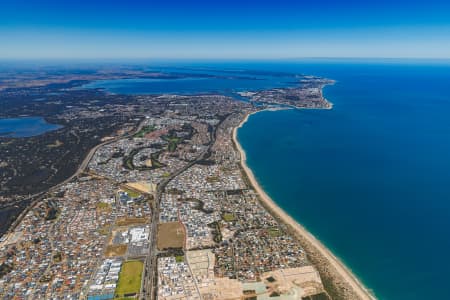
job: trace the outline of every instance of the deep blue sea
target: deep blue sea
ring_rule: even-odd
[[[56,130],[62,127],[59,125],[47,123],[42,117],[24,117],[22,118],[10,118],[0,119],[0,137],[13,137],[17,138],[22,137],[27,137],[39,135],[49,131]]]
[[[325,87],[325,95],[334,105],[334,110],[294,110],[260,113],[252,116],[238,133],[238,137],[248,156],[248,163],[264,188],[275,201],[329,247],[382,300],[450,299],[449,281],[450,277],[450,63],[435,61],[327,61],[309,60],[305,61],[281,61],[268,63],[252,62],[227,62],[208,64],[217,69],[243,70],[248,69],[318,75],[337,80],[337,85]],[[108,88],[114,92],[141,93],[196,93],[200,91],[222,91],[226,93],[238,91],[283,86],[289,81],[276,77],[263,81],[250,80],[234,84],[228,81],[188,79],[157,84],[129,84],[116,88],[124,82],[109,83],[94,86]],[[191,65],[203,72],[199,65]]]
[[[277,203],[304,225],[345,262],[380,299],[450,299],[449,281],[450,277],[450,65],[404,64],[346,64],[335,63],[299,66],[299,70],[329,77],[338,80],[338,84],[326,88],[325,96],[336,105],[328,111],[295,110],[259,113],[250,117],[249,121],[238,133],[238,137],[248,156],[248,163],[262,185]]]

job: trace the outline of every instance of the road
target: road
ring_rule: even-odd
[[[5,233],[5,235],[9,233],[13,232],[18,225],[30,210],[36,206],[48,192],[55,190],[69,182],[79,175],[84,172],[93,156],[97,150],[101,147],[106,145],[117,141],[121,139],[129,137],[140,131],[144,125],[143,120],[134,131],[125,135],[119,136],[99,144],[92,148],[89,152],[76,171],[73,175],[66,179],[62,182],[50,188],[46,191],[41,192],[31,195],[27,198],[31,200],[31,204],[27,206],[16,219]]]
[[[168,183],[176,177],[187,170],[200,161],[203,160],[210,151],[216,140],[217,129],[223,121],[222,119],[215,127],[211,135],[211,140],[206,150],[199,155],[196,159],[174,173],[159,184],[155,193],[154,200],[154,206],[153,210],[150,234],[151,235],[149,253],[146,260],[144,268],[144,278],[141,290],[141,299],[156,299],[157,277],[157,256],[158,252],[157,247],[157,226],[159,222],[159,210],[161,197]]]

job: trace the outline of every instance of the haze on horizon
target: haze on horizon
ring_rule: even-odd
[[[380,0],[367,3],[352,1],[301,1],[289,0],[267,1],[165,1],[69,0],[65,1],[49,0],[3,0],[0,11],[0,59],[52,59],[125,58],[132,59],[149,58],[212,59],[220,58],[229,59],[265,59],[319,57],[425,58],[450,58],[450,2],[433,0],[425,2]]]

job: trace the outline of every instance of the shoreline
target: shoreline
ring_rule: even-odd
[[[248,120],[250,116],[265,110],[261,110],[251,113],[247,113],[244,119],[240,122],[238,126],[234,127],[232,135],[233,141],[240,154],[240,164],[247,177],[260,199],[273,215],[293,230],[297,234],[299,238],[303,239],[312,246],[315,251],[325,259],[327,264],[332,267],[340,278],[336,278],[336,274],[330,274],[333,280],[344,281],[360,299],[369,300],[373,300],[377,298],[369,292],[369,291],[347,267],[327,248],[305,228],[301,225],[273,201],[267,194],[259,184],[251,169],[246,165],[246,154],[237,138],[237,132]]]

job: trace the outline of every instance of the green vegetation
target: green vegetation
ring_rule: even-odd
[[[104,235],[110,234],[109,233],[110,226],[108,225],[106,225],[98,229],[99,234]]]
[[[155,131],[155,126],[151,125],[147,125],[149,126],[144,126],[140,131],[136,133],[133,137],[140,138],[142,138],[148,133]]]
[[[152,169],[159,168],[163,166],[163,165],[158,159],[162,151],[157,151],[159,152],[152,153],[150,156],[152,164]]]
[[[206,182],[211,183],[217,182],[221,179],[217,176],[210,176],[206,178]]]
[[[127,159],[125,159],[125,165],[127,169],[132,170],[134,169],[134,166],[132,160],[134,159],[131,157],[127,157]]]
[[[116,297],[124,297],[124,295],[136,294],[140,292],[143,267],[143,261],[133,260],[135,261],[128,261],[123,264],[121,270],[119,274],[119,278],[115,292]]]
[[[323,292],[323,293],[318,294],[314,295],[313,295],[308,296],[302,299],[306,300],[327,300],[331,299],[327,294]],[[334,298],[332,299],[336,299],[338,298]]]
[[[135,155],[139,153],[143,148],[136,148],[131,151],[129,155],[123,157],[123,165],[126,169],[133,170],[135,169],[135,167],[133,163],[133,159]]]
[[[127,193],[129,197],[133,198],[137,198],[141,196],[142,195],[138,192],[130,189],[123,189],[123,191]]]
[[[151,162],[151,166],[135,166],[133,162],[134,158],[138,153],[144,149],[149,148],[147,147],[139,147],[141,148],[136,148],[132,150],[129,154],[123,157],[123,167],[129,170],[134,170],[136,169],[142,171],[146,170],[150,170],[162,167],[163,165],[162,163],[158,161],[159,155],[160,155],[162,151],[159,151],[151,154],[150,157]]]
[[[170,152],[174,152],[176,150],[177,146],[181,141],[181,138],[174,136],[166,136],[162,138],[167,141],[169,143],[168,146],[168,151]]]
[[[278,297],[281,295],[277,292],[275,291],[271,293],[269,297]]]
[[[222,236],[221,232],[220,223],[216,221],[207,225],[211,228],[213,228],[212,235],[213,233],[213,238],[214,242],[219,243],[222,241]]]
[[[235,215],[232,213],[224,213],[222,217],[224,221],[229,222],[235,221],[236,219]]]
[[[62,256],[61,252],[57,252],[53,257],[54,262],[57,262],[55,263],[61,262],[62,258]]]
[[[273,227],[268,229],[268,234],[272,237],[277,237],[282,235],[282,233],[279,228],[275,228]]]
[[[184,261],[184,256],[180,255],[175,257],[177,263],[185,262]]]
[[[110,204],[102,202],[98,202],[96,205],[97,209],[102,210],[109,210],[110,208]]]
[[[152,162],[152,167],[155,168],[160,168],[164,165],[161,163],[157,160],[152,158],[151,160]]]
[[[46,212],[45,220],[56,220],[59,215],[59,209],[53,206],[49,206]]]
[[[4,263],[0,265],[0,278],[4,277],[3,276],[7,274],[13,270],[13,266],[12,264]]]

